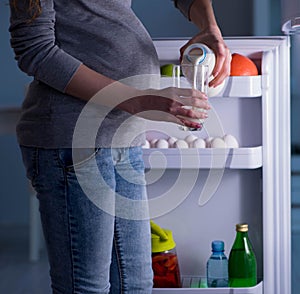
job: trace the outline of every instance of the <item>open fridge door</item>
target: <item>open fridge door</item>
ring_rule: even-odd
[[[255,62],[259,70],[259,76],[229,77],[222,92],[215,97],[210,98],[212,109],[209,119],[205,122],[203,130],[192,132],[193,136],[205,139],[230,134],[238,139],[239,148],[174,148],[162,149],[153,147],[144,149],[144,156],[151,217],[161,226],[173,230],[182,278],[182,288],[155,288],[152,293],[217,293],[290,294],[290,142],[289,37],[250,38],[230,38],[225,40],[231,51],[248,56]],[[219,239],[225,241],[225,252],[228,257],[235,235],[235,224],[245,222],[249,224],[249,235],[254,247],[258,265],[258,283],[255,287],[245,288],[230,288],[208,289],[202,288],[206,279],[206,262],[210,255],[211,241]],[[181,131],[176,124],[159,122],[148,122],[147,140],[153,144],[157,139],[174,137],[178,139],[185,139],[191,132]],[[187,40],[154,40],[161,64],[178,63],[180,48]],[[208,127],[215,124],[218,120],[217,128]],[[203,190],[206,186],[205,195],[203,200]]]

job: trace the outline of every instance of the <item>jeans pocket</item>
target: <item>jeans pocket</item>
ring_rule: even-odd
[[[101,148],[78,148],[74,149],[68,148],[64,148],[66,149],[58,149],[58,157],[61,165],[62,165],[64,169],[71,170],[75,168],[76,167],[82,166],[87,163],[94,158],[100,149]]]

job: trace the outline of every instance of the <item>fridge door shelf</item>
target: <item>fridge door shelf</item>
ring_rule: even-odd
[[[261,79],[261,75],[256,75],[258,76],[231,76],[226,79],[225,82],[224,88],[222,90],[217,96],[226,97],[237,97],[241,98],[258,97],[262,95]]]
[[[256,146],[258,147],[240,148],[208,148],[198,149],[194,148],[182,149],[173,148],[169,149],[159,149],[157,148],[143,149],[143,156],[146,169],[208,169],[216,168],[243,169],[254,169],[262,167],[262,146]]]
[[[219,93],[214,97],[235,97],[242,98],[259,97],[262,95],[261,84],[261,74],[256,76],[230,76],[226,78],[224,86],[220,93]],[[166,77],[162,76],[160,80],[160,88],[165,88],[174,85],[171,77]],[[187,82],[185,77],[181,77],[182,86],[190,84]]]
[[[259,282],[256,286],[247,288],[171,288],[154,288],[152,292],[154,294],[168,294],[183,293],[187,293],[191,294],[195,293],[208,294],[256,294],[262,294],[263,292],[263,282]],[[185,278],[184,277],[183,282],[184,283],[185,282]],[[198,280],[200,283],[200,278]],[[188,279],[191,280],[191,278]]]

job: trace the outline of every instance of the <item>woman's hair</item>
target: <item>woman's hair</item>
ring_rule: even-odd
[[[40,0],[23,0],[26,4],[25,3],[26,10],[30,16],[31,20],[33,20],[41,14],[42,8],[41,10]],[[12,4],[15,9],[19,9],[20,8],[18,5],[19,0],[11,0],[12,2]]]

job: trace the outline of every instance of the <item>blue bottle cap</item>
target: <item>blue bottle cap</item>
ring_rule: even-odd
[[[216,251],[221,252],[219,251],[224,251],[224,242],[219,240],[216,240],[212,242],[212,250],[214,251]]]

